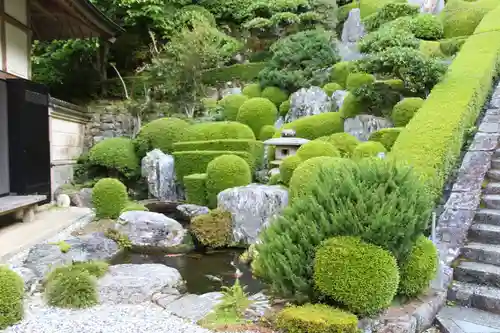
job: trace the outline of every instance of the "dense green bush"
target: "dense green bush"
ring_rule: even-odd
[[[341,132],[343,133],[337,133],[317,139],[330,143],[336,147],[339,151],[342,157],[350,157],[356,147],[360,142],[356,137],[347,133]]]
[[[102,261],[90,261],[86,262],[74,262],[68,265],[62,266],[57,267],[48,274],[44,279],[44,284],[46,284],[50,281],[52,281],[66,274],[71,271],[80,272],[84,272],[93,276],[97,278],[101,278],[108,272],[109,268],[109,263]]]
[[[119,173],[128,178],[138,175],[140,162],[134,150],[134,146],[131,140],[127,138],[109,138],[98,143],[90,149],[88,156],[88,160],[91,165],[103,167],[107,169],[110,176],[114,175],[114,173]]]
[[[239,109],[244,102],[248,100],[247,96],[239,94],[232,94],[223,98],[219,101],[219,105],[223,108],[223,112],[222,112],[224,120],[231,121],[236,121]]]
[[[45,292],[47,299],[49,305],[64,308],[87,308],[98,304],[97,284],[95,278],[85,271],[69,270],[59,275],[55,279],[48,281]]]
[[[369,142],[373,141],[374,142],[378,142],[382,144],[387,151],[390,151],[400,133],[402,129],[401,127],[397,127],[395,128],[384,128],[379,130],[372,133],[369,138]]]
[[[212,248],[218,248],[227,246],[230,244],[232,237],[232,220],[231,213],[217,209],[213,209],[207,214],[196,216],[192,221],[190,225],[191,230],[198,241],[204,246]]]
[[[395,258],[387,251],[377,246],[363,242],[357,237],[333,237],[322,242],[316,253],[314,263],[314,276],[315,284],[322,293],[345,305],[348,310],[360,315],[372,315],[389,306],[397,292],[399,280],[398,266]]]
[[[126,187],[119,180],[111,178],[106,178],[99,180],[93,188],[92,197],[92,202],[94,206],[97,218],[118,218],[122,210],[128,202],[128,196]]]
[[[451,56],[454,55],[459,52],[462,46],[465,42],[467,39],[467,37],[455,37],[453,38],[445,39],[440,41],[440,48],[443,54],[447,56]]]
[[[314,297],[313,274],[313,264],[315,249],[322,241],[334,236],[358,236],[365,242],[380,246],[388,250],[401,262],[405,261],[417,239],[428,227],[434,203],[418,175],[405,165],[392,164],[389,159],[364,159],[356,163],[351,160],[320,157],[319,159],[332,159],[336,161],[320,169],[313,179],[310,174],[303,174],[303,184],[309,185],[304,196],[294,197],[289,207],[260,234],[261,243],[256,247],[259,254],[255,266],[259,269],[258,276],[268,283],[272,292],[283,297],[290,297],[298,301],[303,301]],[[290,192],[293,197],[294,178],[301,172],[307,173],[313,163],[313,158],[300,165],[295,171],[290,184]]]
[[[427,40],[437,40],[442,38],[444,34],[443,24],[440,18],[432,14],[421,14],[414,17],[411,22],[412,31],[416,38]]]
[[[298,155],[303,162],[311,158],[323,156],[336,157],[340,157],[340,153],[338,149],[330,143],[324,141],[316,140],[304,144],[299,148],[297,152],[297,157]]]
[[[205,141],[210,140],[233,139],[242,139],[255,140],[256,138],[251,129],[247,125],[234,121],[225,121],[221,122],[212,122],[200,123],[192,125],[187,128],[186,133],[182,141]]]
[[[221,139],[217,140],[195,141],[190,141],[182,142],[174,144],[174,152],[187,151],[203,151],[207,150],[212,151],[245,151],[253,155],[256,161],[262,160],[263,156],[263,150],[264,148],[262,142],[256,140],[240,139]]]
[[[324,90],[327,95],[331,97],[334,92],[338,90],[342,90],[342,86],[339,83],[333,82],[329,83],[325,84],[322,89]]]
[[[394,0],[360,0],[359,5],[359,7],[361,11],[361,18],[364,18],[371,15],[376,13],[381,10],[386,5],[390,3],[402,2],[404,1]]]
[[[252,177],[251,169],[246,161],[239,156],[226,154],[215,158],[208,165],[206,171],[207,176],[206,183],[208,202],[209,207],[217,207],[217,195],[222,191],[229,188],[234,187],[247,185],[251,183]]]
[[[0,329],[4,329],[19,322],[23,317],[23,308],[24,286],[23,279],[18,274],[11,270],[6,266],[0,266]]]
[[[260,82],[262,86],[277,86],[289,92],[293,92],[303,87],[310,85],[323,85],[326,78],[317,75],[318,71],[333,65],[340,60],[337,49],[332,46],[332,34],[321,30],[305,30],[279,40],[271,46],[273,56],[266,66],[259,74]]]
[[[494,9],[498,6],[498,1],[494,0],[481,0],[475,1],[453,0],[449,0],[441,14],[444,28],[444,34],[445,38],[448,38],[472,35],[474,31],[486,14]]]
[[[411,32],[391,27],[382,28],[368,34],[359,41],[358,46],[361,53],[373,53],[380,52],[393,47],[405,47],[415,49],[419,49],[420,42]]]
[[[339,84],[343,87],[347,86],[346,85],[347,78],[352,71],[354,67],[354,66],[353,62],[343,61],[335,64],[332,68],[330,74],[330,80]]]
[[[353,152],[352,157],[353,159],[358,160],[363,158],[376,157],[380,153],[385,153],[387,152],[385,147],[379,142],[367,141],[361,143],[357,145]]]
[[[410,297],[415,297],[424,292],[428,289],[431,281],[436,277],[438,266],[438,255],[437,250],[432,241],[423,236],[419,237],[410,254],[407,260],[403,262],[400,268],[400,279],[399,292],[404,295]]]
[[[136,202],[128,202],[120,212],[120,214],[121,214],[128,211],[149,211],[149,209],[147,207],[140,203]]]
[[[405,126],[412,119],[414,115],[422,106],[424,102],[423,98],[412,97],[408,97],[410,98],[405,98],[399,102],[395,105],[391,114],[391,118],[395,126]]]
[[[442,53],[441,49],[441,45],[440,42],[436,41],[431,41],[421,40],[419,49],[422,54],[427,58],[443,58],[446,56]]]
[[[329,135],[334,133],[343,132],[343,120],[338,112],[329,112],[316,115],[303,117],[284,125],[281,129],[292,129],[296,131],[296,136],[307,139],[312,140],[322,136]],[[275,134],[275,137],[279,137],[280,132]]]
[[[417,15],[419,12],[419,7],[406,3],[387,3],[380,9],[375,13],[364,18],[363,21],[366,30],[370,32],[378,29],[385,23],[392,21],[400,17]]]
[[[242,94],[248,97],[249,98],[261,97],[262,92],[260,84],[256,83],[251,84],[247,85],[242,89]]]
[[[288,186],[289,183],[295,169],[303,162],[301,158],[300,157],[296,155],[285,157],[279,167],[280,173],[280,178],[283,183],[284,184]]]
[[[288,112],[289,112],[291,104],[290,100],[287,100],[280,104],[279,109],[279,116],[285,117]]]
[[[352,93],[350,93],[345,96],[344,101],[339,111],[340,116],[344,119],[351,118],[363,113],[367,110],[366,106]]]
[[[350,73],[348,77],[346,83],[346,89],[350,91],[352,91],[361,87],[365,85],[369,85],[375,82],[375,78],[373,75],[366,73]]]
[[[269,100],[275,104],[277,108],[278,107],[284,102],[288,100],[288,94],[279,88],[277,87],[266,87],[262,92],[262,93],[261,97]]]
[[[260,131],[259,138],[260,141],[265,141],[273,137],[276,132],[276,128],[272,125],[266,125],[262,127]]]
[[[193,174],[185,176],[183,180],[186,196],[186,201],[191,204],[195,204],[205,206],[207,203],[206,181],[207,177],[206,172],[201,174]]]
[[[266,125],[273,125],[276,120],[278,115],[276,106],[269,100],[265,98],[252,98],[247,101],[240,107],[237,118],[237,121],[247,125],[251,128],[257,138],[259,136],[261,128]]]
[[[329,306],[324,304],[308,304],[300,306],[295,306],[287,307],[276,315],[276,327],[281,330],[291,333],[325,333],[329,332],[334,333],[357,333],[358,320],[356,316],[350,313]]]
[[[203,81],[205,85],[212,86],[220,84],[224,84],[227,82],[233,82],[237,81],[244,82],[248,82],[255,81],[258,76],[260,71],[267,66],[265,62],[255,62],[253,63],[237,64],[230,66],[211,69],[203,72]]]
[[[134,141],[135,147],[138,155],[141,159],[146,153],[156,148],[167,154],[171,153],[173,143],[183,140],[186,129],[189,127],[189,124],[183,120],[175,118],[163,118],[152,121],[142,127]]]

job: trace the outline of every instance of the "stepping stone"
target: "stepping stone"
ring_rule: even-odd
[[[500,210],[490,209],[480,209],[476,212],[475,217],[475,221],[484,224],[500,225]]]
[[[457,281],[453,281],[452,285],[448,291],[448,300],[455,302],[458,305],[466,307],[473,307],[477,309],[499,314],[500,314],[500,289],[493,287]]]
[[[469,230],[469,240],[473,242],[485,243],[494,244],[500,244],[500,226],[491,224],[485,224],[480,223],[480,224],[473,224]]]
[[[488,264],[481,263],[475,262],[465,262],[460,263],[458,267],[454,271],[454,278],[459,281],[464,282],[474,283],[482,285],[486,285],[495,287],[500,288],[500,267]]]

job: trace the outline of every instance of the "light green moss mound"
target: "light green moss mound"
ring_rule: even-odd
[[[283,117],[285,117],[288,112],[289,112],[291,104],[290,100],[287,100],[280,104],[279,109],[279,115]]]
[[[443,58],[444,54],[442,53],[441,46],[440,42],[436,41],[431,41],[421,40],[419,50],[425,57],[430,58]]]
[[[86,262],[75,262],[71,264],[65,266],[61,266],[56,268],[49,273],[44,279],[45,283],[52,281],[66,274],[71,271],[81,272],[85,272],[97,278],[101,278],[108,272],[109,268],[109,263],[102,261],[90,261]]]
[[[387,251],[377,246],[363,242],[356,237],[334,237],[323,242],[317,250],[314,263],[314,281],[319,290],[324,294],[345,305],[351,311],[360,315],[372,315],[389,306],[396,294],[399,282],[399,273],[396,259]]]
[[[84,271],[70,270],[60,275],[55,279],[48,281],[45,292],[47,298],[48,304],[55,307],[68,308],[87,308],[98,304],[98,296],[96,279],[88,273]]]
[[[249,98],[261,97],[262,93],[261,87],[260,84],[256,83],[252,84],[250,84],[245,86],[242,91],[243,95],[247,96]]]
[[[23,317],[24,280],[17,274],[6,266],[0,266],[0,329],[4,329],[19,322]]]
[[[400,127],[406,126],[413,117],[416,112],[421,108],[424,102],[423,98],[413,97],[405,98],[399,102],[395,105],[391,114],[391,118],[395,126]]]
[[[449,0],[441,14],[443,23],[445,38],[448,38],[472,35],[474,31],[486,14],[498,6],[498,1],[494,0],[481,0],[470,2],[471,1],[455,0]]]
[[[112,178],[104,178],[97,182],[93,189],[92,196],[92,202],[95,208],[97,218],[118,218],[122,210],[128,202],[128,198],[127,189],[123,183],[116,179]]]
[[[259,136],[259,140],[261,141],[265,141],[273,137],[276,132],[276,130],[274,126],[272,125],[266,125],[262,127]]]
[[[293,156],[289,156],[284,159],[279,167],[280,173],[280,179],[283,183],[284,184],[288,186],[289,183],[295,169],[303,162],[301,158],[297,155],[291,155]]]
[[[363,86],[368,85],[369,85],[375,82],[375,78],[373,75],[366,73],[351,73],[347,78],[346,85],[346,89],[350,91],[352,91]]]
[[[239,156],[233,155],[223,155],[216,158],[209,163],[206,171],[207,177],[206,184],[208,199],[208,203],[209,207],[217,207],[217,195],[222,191],[228,188],[242,186],[250,184],[252,179],[251,170],[247,162]]]
[[[365,107],[363,103],[358,100],[352,93],[350,93],[345,96],[344,101],[339,111],[339,114],[343,119],[352,118],[364,112],[365,111]]]
[[[185,121],[177,118],[162,118],[153,121],[143,126],[139,132],[134,142],[137,153],[140,158],[146,155],[146,153],[156,148],[167,154],[172,152],[172,144],[179,141],[183,141],[186,130],[190,125]]]
[[[340,132],[343,132],[343,120],[338,112],[329,112],[316,115],[300,118],[292,122],[285,124],[281,129],[292,129],[296,131],[296,136],[299,137],[311,140],[327,135]],[[279,137],[281,132],[277,132],[274,137]]]
[[[275,105],[269,100],[265,98],[252,98],[247,101],[240,107],[237,118],[237,121],[247,125],[251,128],[257,138],[259,136],[261,128],[266,125],[273,125],[277,118],[277,109]]]
[[[305,161],[311,158],[323,156],[336,157],[340,157],[340,153],[338,149],[330,143],[322,141],[317,140],[315,141],[311,141],[303,145],[298,149],[297,154],[302,161]]]
[[[187,133],[183,141],[205,141],[209,140],[232,139],[246,139],[255,140],[256,138],[251,128],[246,125],[239,122],[223,121],[225,122],[211,122],[195,124],[187,128]]]
[[[239,109],[244,102],[248,100],[247,96],[239,94],[232,94],[225,97],[219,101],[219,105],[223,108],[223,116],[224,120],[231,121],[235,121],[237,117]]]
[[[116,171],[127,177],[131,177],[135,175],[139,172],[139,168],[140,162],[134,150],[134,144],[129,138],[109,138],[98,143],[90,149],[88,156],[88,160],[92,166],[93,165],[103,167],[110,171]]]
[[[140,203],[136,202],[130,202],[125,205],[125,207],[121,210],[120,214],[121,214],[128,211],[149,211],[147,207]]]
[[[341,133],[336,133],[329,136],[324,137],[317,139],[320,140],[325,141],[331,144],[336,147],[339,151],[342,157],[350,157],[356,147],[360,142],[357,138],[347,133],[343,132]]]
[[[367,141],[368,142],[363,142],[358,145],[353,152],[352,157],[354,160],[358,160],[363,158],[376,157],[380,153],[386,153],[387,151],[385,147],[379,142]]]
[[[191,204],[196,204],[204,207],[207,203],[206,182],[207,177],[206,172],[202,174],[192,174],[184,177],[184,185],[186,196],[186,201]]]
[[[405,262],[401,265],[400,270],[401,279],[398,292],[409,297],[415,297],[427,290],[431,281],[436,277],[438,266],[438,255],[437,250],[432,241],[423,236],[421,236],[413,247],[409,256]]]
[[[262,92],[262,93],[261,97],[269,100],[275,104],[279,108],[280,104],[287,100],[288,100],[288,94],[279,88],[277,87],[266,87]]]
[[[191,230],[198,241],[204,246],[212,248],[218,248],[228,246],[231,241],[232,235],[232,222],[231,213],[223,211],[218,209],[214,209],[207,214],[196,216],[192,221],[190,225]]]
[[[339,84],[343,87],[347,86],[346,85],[347,78],[351,72],[354,68],[354,66],[353,62],[343,61],[344,62],[339,62],[334,65],[331,70],[330,75],[330,80]]]
[[[307,304],[300,306],[294,306],[286,308],[277,314],[276,319],[276,327],[287,332],[294,333],[323,333],[328,332],[357,333],[358,320],[356,316],[350,313],[322,304]]]
[[[330,83],[325,84],[322,89],[324,90],[327,95],[331,97],[334,92],[338,90],[342,90],[342,86],[338,83],[334,82]]]
[[[438,40],[442,38],[444,34],[444,30],[443,25],[441,19],[437,16],[430,14],[421,14],[414,17],[411,22],[412,32],[417,38],[427,40]]]
[[[464,44],[467,39],[467,37],[455,37],[453,38],[445,39],[440,41],[440,48],[443,54],[447,56],[452,56],[459,52],[463,44]]]
[[[393,148],[392,147],[397,139],[402,129],[403,128],[385,128],[374,132],[370,135],[369,140],[370,141],[378,142],[382,144],[385,148],[388,152],[389,151]]]

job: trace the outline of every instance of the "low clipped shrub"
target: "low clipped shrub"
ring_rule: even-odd
[[[393,47],[405,47],[415,49],[419,49],[420,41],[409,31],[399,29],[392,27],[387,27],[370,33],[361,39],[358,44],[360,52],[365,53],[377,53]]]
[[[340,153],[338,149],[330,143],[324,141],[316,140],[304,144],[298,149],[297,154],[302,161],[305,161],[311,158],[323,156],[336,157],[340,157]]]
[[[322,136],[329,135],[334,133],[343,132],[344,128],[344,123],[338,112],[329,112],[315,115],[303,117],[284,125],[281,129],[292,129],[296,131],[296,136],[307,139],[312,140]],[[274,137],[279,137],[280,133],[276,133]]]
[[[280,179],[283,183],[284,184],[288,186],[289,183],[295,169],[302,163],[302,159],[297,155],[293,155],[285,158],[282,162],[279,167],[280,173]]]
[[[346,85],[347,78],[352,71],[354,67],[354,66],[353,62],[343,61],[335,64],[332,68],[330,74],[330,80],[339,84],[343,87],[347,86]]]
[[[432,241],[423,236],[420,236],[411,251],[408,259],[403,262],[400,267],[400,276],[401,274],[399,289],[399,293],[409,297],[415,297],[427,290],[432,280],[436,277],[438,266],[438,255],[437,250]]]
[[[363,113],[366,109],[366,106],[352,93],[348,93],[345,97],[342,105],[339,111],[339,114],[343,119],[352,118],[358,115]]]
[[[285,100],[287,101],[282,102],[279,107],[279,116],[285,117],[288,112],[289,112],[291,104],[290,100]]]
[[[255,138],[259,136],[261,128],[266,125],[273,125],[277,118],[277,109],[275,105],[269,100],[265,98],[253,98],[243,103],[238,112],[237,121],[247,125],[251,128],[255,135]]]
[[[444,55],[441,50],[440,42],[436,41],[431,41],[421,40],[419,50],[425,57],[430,58],[442,58],[445,56]]]
[[[162,118],[150,122],[142,127],[134,141],[135,148],[139,157],[141,158],[145,156],[147,152],[157,148],[166,154],[172,153],[172,144],[179,141],[183,141],[186,130],[190,126],[186,121],[176,118]]]
[[[262,92],[262,93],[261,97],[269,100],[275,104],[277,108],[278,107],[284,102],[289,99],[288,98],[288,94],[279,88],[277,87],[266,87]]]
[[[125,212],[130,211],[149,211],[149,209],[147,207],[140,203],[136,202],[128,202],[122,210],[121,209],[120,215]]]
[[[69,272],[84,272],[96,278],[100,278],[104,276],[108,272],[109,268],[109,264],[104,261],[89,261],[87,262],[75,262],[71,264],[63,266],[58,267],[53,270],[46,276],[44,280],[46,284],[57,279],[62,276],[63,276]]]
[[[331,97],[334,92],[338,90],[342,90],[342,86],[339,83],[333,82],[325,84],[322,89],[324,90],[327,95]]]
[[[387,3],[375,13],[364,18],[363,21],[365,27],[367,31],[374,31],[380,28],[384,24],[388,22],[392,21],[400,17],[417,15],[419,12],[419,7],[408,3],[399,3],[396,2],[392,3]]]
[[[357,333],[358,320],[356,316],[350,313],[329,306],[324,304],[306,304],[301,306],[292,306],[284,309],[276,315],[276,327],[281,330],[292,333],[323,333],[328,332]]]
[[[348,310],[360,315],[373,315],[389,306],[397,292],[399,281],[399,274],[397,262],[392,254],[378,246],[366,243],[355,237],[333,237],[322,242],[315,255],[314,266],[314,281],[320,292],[345,305]]]
[[[421,108],[424,102],[423,98],[413,97],[408,97],[410,98],[405,98],[396,104],[393,109],[391,114],[391,118],[395,126],[401,127],[402,126],[406,126],[413,117],[416,112]]]
[[[4,329],[19,322],[23,317],[24,281],[17,273],[11,270],[6,266],[0,266],[0,329]]]
[[[400,133],[402,129],[403,128],[384,128],[379,130],[372,133],[369,138],[369,141],[372,141],[381,143],[387,151],[390,151]]]
[[[440,41],[440,48],[443,54],[447,56],[452,56],[459,52],[462,46],[465,42],[467,39],[467,37],[456,37],[452,38],[446,39]]]
[[[110,176],[117,173],[121,174],[127,178],[133,177],[138,174],[140,162],[134,150],[134,146],[131,140],[127,138],[123,138],[112,138],[106,139],[98,143],[90,149],[88,156],[88,160],[91,165],[106,168]]]
[[[210,140],[233,139],[240,139],[255,140],[256,138],[251,128],[244,124],[234,121],[224,121],[222,122],[212,122],[200,123],[189,126],[186,130],[186,135],[184,136],[182,141],[205,141]]]
[[[93,188],[92,195],[92,201],[94,208],[95,206],[96,217],[101,218],[109,218],[114,219],[119,217],[121,211],[128,204],[128,196],[126,186],[118,180],[113,178],[106,178],[99,180]]]
[[[494,0],[481,0],[475,1],[453,0],[449,0],[441,13],[442,20],[444,28],[444,37],[448,38],[466,36],[472,35],[478,25],[486,14],[494,9],[498,6],[498,2]]]
[[[375,78],[373,75],[366,73],[350,73],[348,77],[346,83],[346,89],[350,91],[352,91],[361,87],[365,85],[369,85],[375,82]]]
[[[49,305],[62,308],[87,308],[98,304],[98,296],[96,279],[88,273],[84,271],[73,270],[69,270],[57,276],[57,278],[48,281],[45,291],[47,299]]]
[[[366,141],[359,144],[354,150],[352,156],[353,159],[358,160],[363,158],[376,157],[380,153],[386,153],[387,151],[383,144],[379,142],[370,141]]]
[[[215,158],[208,165],[206,171],[207,176],[206,183],[208,203],[209,207],[217,207],[217,195],[222,191],[229,188],[234,187],[247,185],[251,183],[252,177],[251,169],[246,161],[239,156],[226,154]]]
[[[357,138],[350,134],[344,132],[340,133],[336,133],[329,136],[324,137],[317,139],[320,140],[325,141],[331,144],[336,147],[339,151],[342,157],[350,157],[356,147],[360,142]]]
[[[219,105],[223,108],[223,112],[222,112],[224,120],[231,121],[236,121],[239,109],[244,102],[248,100],[247,96],[239,94],[232,94],[223,98],[219,101]]]
[[[411,22],[412,32],[417,38],[427,40],[438,40],[442,38],[444,34],[444,30],[442,22],[440,18],[432,14],[421,14],[414,17]]]
[[[260,84],[256,83],[251,84],[247,85],[242,89],[242,94],[248,97],[248,98],[252,98],[261,97],[262,93],[261,87]]]
[[[259,138],[260,141],[265,141],[273,137],[276,132],[276,128],[272,125],[266,125],[262,127],[260,131]]]
[[[206,172],[201,174],[194,174],[188,175],[184,177],[183,182],[185,190],[186,197],[186,201],[191,204],[197,204],[195,205],[205,206],[207,203],[206,181],[207,177]]]
[[[232,222],[231,213],[217,209],[213,209],[207,214],[196,216],[192,221],[190,225],[191,230],[198,241],[204,246],[212,248],[218,248],[227,246],[230,244],[232,237]]]

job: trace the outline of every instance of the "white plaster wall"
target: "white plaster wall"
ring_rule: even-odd
[[[5,12],[22,23],[26,25],[27,25],[27,17],[28,19],[27,10],[27,0],[4,0],[4,6]]]
[[[23,78],[29,78],[29,57],[28,36],[26,32],[6,22],[5,24],[6,40],[7,72]]]

